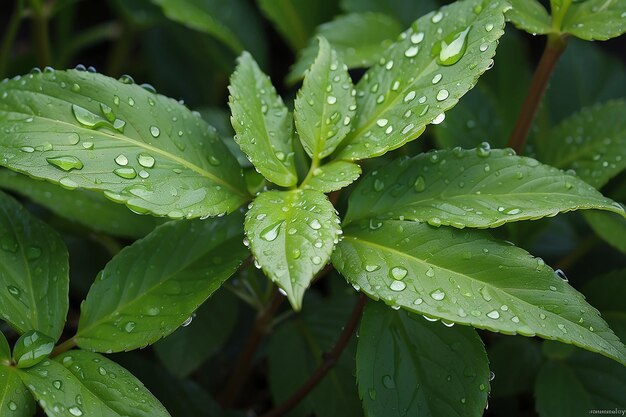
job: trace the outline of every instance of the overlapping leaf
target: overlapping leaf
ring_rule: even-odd
[[[300,309],[304,293],[313,278],[327,263],[341,232],[339,219],[333,206],[322,192],[311,190],[295,190],[293,191],[268,191],[259,195],[246,215],[245,224],[246,235],[257,263],[273,282],[284,290],[294,309]]]
[[[311,176],[302,185],[304,189],[312,189],[327,193],[338,190],[347,186],[353,182],[360,176],[361,172],[360,166],[352,162],[338,160],[329,163],[315,169],[311,172]]]
[[[81,308],[81,315],[76,340],[79,346],[93,351],[114,352],[130,350],[146,346],[171,333],[188,319],[192,314],[236,269],[248,254],[243,245],[242,217],[238,212],[227,217],[214,220],[171,222],[161,226],[144,238],[123,250],[111,260],[97,278]]]
[[[47,225],[27,212],[20,204],[4,193],[0,192],[0,317],[21,334],[31,330],[37,330],[56,339],[60,336],[65,323],[68,307],[69,276],[68,253],[60,236]]]
[[[619,0],[584,0],[586,1],[574,2],[571,4],[564,17],[562,24],[562,31],[572,34],[577,37],[587,40],[605,40],[619,36],[626,32],[626,2]]]
[[[440,123],[445,116],[444,112],[453,107],[463,95],[473,87],[480,75],[492,66],[498,38],[503,35],[504,19],[503,12],[510,6],[504,1],[465,0],[446,6],[419,19],[388,49],[378,64],[370,69],[357,85],[357,117],[355,128],[333,155],[339,158],[353,160],[377,156],[399,147],[420,135],[429,123]]]
[[[14,368],[4,366],[0,364],[0,415],[4,416],[19,417],[30,417],[34,415],[35,411],[35,402],[32,396],[18,375],[18,371]]]
[[[506,14],[507,19],[511,21],[517,28],[532,34],[547,34],[553,31],[551,24],[551,18],[547,11],[542,4],[535,0],[508,0],[512,7]]]
[[[416,315],[403,311],[396,312],[381,303],[369,303],[366,307],[361,323],[357,354],[357,379],[363,406],[368,416],[399,415],[418,415],[422,413],[435,417],[458,417],[481,416],[486,405],[489,388],[489,369],[487,356],[481,339],[473,329],[462,327],[446,328],[440,323],[431,323]]]
[[[235,140],[260,173],[275,184],[287,187],[295,185],[297,180],[292,133],[293,129],[292,117],[287,108],[273,86],[268,76],[263,73],[250,54],[245,52],[240,56],[237,68],[231,78],[229,102],[232,114],[231,123],[236,133]]]
[[[84,71],[48,71],[15,78],[0,85],[0,128],[5,132],[0,140],[2,164],[14,170],[73,189],[82,188],[103,192],[113,201],[125,204],[135,211],[176,218],[210,216],[232,211],[247,200],[247,194],[239,166],[212,129],[201,118],[174,100],[153,93],[137,85],[126,84],[104,76]]]
[[[399,219],[426,221],[433,225],[451,225],[457,227],[495,227],[508,222],[552,216],[560,212],[581,209],[600,209],[626,216],[624,209],[621,205],[603,196],[593,188],[576,177],[555,168],[543,165],[531,158],[519,157],[507,150],[491,150],[486,147],[481,147],[474,150],[463,150],[459,148],[422,154],[410,159],[400,159],[364,177],[351,196],[345,223],[364,218]]]
[[[574,290],[540,259],[531,256],[523,250],[507,243],[496,241],[483,231],[459,230],[452,228],[434,228],[426,224],[402,221],[388,221],[380,224],[349,228],[333,255],[332,263],[354,286],[375,299],[382,299],[385,303],[442,320],[461,323],[502,333],[544,337],[576,345],[626,363],[626,349],[593,307],[586,303],[583,296]]]

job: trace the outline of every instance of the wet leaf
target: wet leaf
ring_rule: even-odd
[[[235,210],[248,198],[240,167],[211,127],[202,120],[199,114],[193,113],[174,100],[153,93],[137,85],[129,84],[129,78],[123,79],[126,83],[85,71],[47,71],[13,79],[0,85],[0,128],[7,132],[0,139],[0,151],[4,158],[1,163],[12,169],[38,179],[43,179],[70,189],[82,188],[102,192],[114,202],[123,203],[136,212],[176,218],[212,216]]]
[[[510,244],[494,240],[484,231],[462,230],[445,227],[438,228],[414,222],[388,221],[348,228],[332,259],[333,265],[354,286],[375,299],[381,299],[387,304],[450,322],[455,322],[502,333],[534,336],[563,341],[604,355],[626,364],[626,348],[600,317],[597,310],[585,302],[584,297],[570,286],[539,258],[534,258],[525,251]]]
[[[508,0],[512,7],[506,14],[507,20],[510,20],[518,29],[523,30],[534,35],[539,34],[547,34],[553,32],[551,18],[544,6],[536,0]]]
[[[32,331],[32,330],[22,335],[15,344],[13,352],[13,358],[18,368],[29,368],[43,361],[52,351],[55,344],[55,340],[37,331]]]
[[[420,220],[435,225],[451,225],[457,227],[496,227],[508,222],[537,219],[567,211],[583,209],[596,209],[610,211],[626,217],[626,213],[621,205],[603,196],[592,187],[574,176],[530,158],[517,156],[508,150],[490,150],[486,145],[472,150],[453,149],[426,153],[409,159],[399,159],[364,177],[352,194],[345,223],[365,218]]]
[[[367,303],[361,323],[357,354],[357,377],[360,396],[367,414],[371,416],[394,415],[418,415],[426,409],[432,417],[459,417],[482,416],[486,405],[489,388],[489,364],[483,343],[477,333],[472,329],[460,326],[448,328],[440,323],[432,323],[416,315],[403,311],[394,311],[381,303]]]
[[[68,309],[69,276],[68,271],[68,253],[60,236],[46,224],[33,216],[11,197],[0,192],[0,317],[21,334],[35,329],[58,340],[64,326]]]
[[[562,25],[562,31],[568,33],[585,40],[605,40],[619,36],[626,32],[626,2],[619,0],[586,0],[584,1],[572,2],[564,17]]]
[[[35,414],[36,404],[32,396],[18,375],[16,368],[4,366],[0,364],[0,415],[14,417],[30,417]]]
[[[338,160],[331,162],[313,170],[310,177],[303,185],[303,189],[313,189],[325,193],[336,191],[349,185],[357,179],[361,173],[361,168],[356,164],[351,162]]]
[[[238,212],[227,217],[211,220],[201,220],[173,222],[160,226],[147,236],[124,249],[110,261],[94,282],[85,301],[82,305],[79,326],[75,339],[79,347],[100,352],[115,352],[133,350],[153,343],[172,332],[189,320],[195,310],[228,279],[249,253],[243,247],[242,217]]]
[[[348,12],[354,13],[371,12],[378,12],[393,17],[407,26],[411,24],[414,20],[427,13],[437,8],[437,2],[433,0],[421,0],[417,2],[412,0],[340,0],[341,7]]]

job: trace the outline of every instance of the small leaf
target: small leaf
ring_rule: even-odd
[[[353,13],[368,12],[378,12],[385,15],[394,17],[405,26],[410,25],[416,19],[432,10],[437,9],[437,2],[434,0],[421,0],[417,2],[412,0],[340,0],[341,6],[345,11]]]
[[[391,44],[401,31],[402,27],[396,20],[385,14],[375,13],[351,13],[337,18],[319,26],[316,31],[317,36],[323,37],[328,40],[331,46],[350,69],[368,67],[374,64]],[[298,60],[292,67],[287,77],[287,83],[294,84],[303,77],[304,73],[314,62],[319,50],[317,38],[312,38],[307,47],[299,52]]]
[[[463,95],[473,87],[480,75],[492,66],[498,38],[503,35],[504,19],[503,13],[508,6],[504,1],[494,0],[487,2],[480,0],[467,0],[446,6],[419,19],[388,49],[377,65],[371,68],[357,85],[357,111],[355,127],[334,154],[337,158],[355,160],[378,156],[397,148],[419,136],[429,123],[437,124],[444,120],[446,111],[453,107]]]
[[[19,194],[48,209],[59,216],[82,225],[92,230],[103,232],[115,236],[134,238],[143,237],[164,220],[151,216],[141,216],[134,213],[123,206],[112,202],[99,193],[86,190],[75,190],[71,191],[47,182],[33,179],[27,176],[3,168],[0,172],[0,187]]]
[[[68,352],[53,360],[47,360],[34,367],[20,373],[20,377],[28,387],[48,416],[53,417],[81,416],[116,417],[170,417],[168,413],[159,402],[143,385],[140,381],[122,367],[102,356],[94,353],[78,350]]]
[[[534,258],[522,249],[493,239],[483,231],[437,228],[414,222],[389,221],[346,229],[345,237],[333,254],[333,265],[354,286],[375,299],[382,299],[385,303],[432,317],[508,334],[534,335],[569,343],[604,355],[626,364],[626,348],[598,315],[598,311],[584,301],[584,297],[573,289],[539,258]]]
[[[490,150],[486,144],[474,150],[455,149],[431,152],[408,159],[400,159],[364,177],[352,195],[345,223],[364,218],[399,219],[426,221],[433,225],[451,225],[455,227],[496,227],[508,222],[552,216],[560,212],[583,209],[595,209],[611,211],[626,217],[626,213],[621,205],[603,196],[592,187],[575,177],[555,168],[544,165],[530,158],[516,156],[508,150]]]
[[[616,100],[583,109],[563,121],[547,135],[551,140],[538,140],[536,147],[538,158],[545,163],[563,169],[573,169],[578,177],[597,188],[601,188],[607,182],[626,168],[626,120],[623,116],[626,112],[626,100]]]
[[[29,331],[21,336],[16,343],[14,347],[13,356],[18,368],[29,368],[43,361],[52,351],[55,344],[55,340],[37,331]]]
[[[313,189],[325,193],[336,191],[349,185],[357,179],[361,173],[361,169],[359,165],[351,162],[338,160],[340,161],[331,161],[331,162],[313,170],[310,177],[302,186],[305,189]]]
[[[120,82],[104,76],[84,71],[49,71],[13,79],[0,85],[0,128],[10,132],[0,137],[0,151],[4,156],[3,165],[38,179],[44,179],[70,189],[81,188],[103,192],[114,202],[123,203],[136,212],[176,218],[212,216],[235,210],[248,198],[240,167],[213,130],[203,120],[176,101],[153,93],[139,86]]]
[[[300,309],[304,293],[313,278],[327,263],[341,232],[339,219],[334,208],[323,193],[312,190],[296,190],[292,191],[269,191],[259,195],[246,215],[245,224],[246,235],[257,263],[271,280],[284,290],[295,311]]]
[[[478,334],[472,329],[465,327],[446,328],[440,323],[431,323],[416,315],[402,311],[395,312],[381,303],[367,303],[361,323],[357,354],[357,377],[360,396],[367,414],[371,416],[396,415],[417,415],[428,409],[428,415],[434,417],[459,417],[482,416],[489,390],[489,365],[484,346]]]
[[[567,11],[563,20],[562,27],[562,31],[568,33],[585,40],[606,40],[617,37],[626,32],[626,3],[620,0],[584,0],[586,1],[573,2]]]
[[[14,368],[0,365],[0,415],[14,417],[30,417],[34,415],[36,410],[36,405],[34,399],[18,376],[18,371]]]
[[[553,32],[550,16],[542,4],[535,0],[508,0],[512,7],[506,14],[507,20],[510,20],[518,29],[523,30],[534,35],[539,34],[547,34]]]
[[[346,136],[350,130],[351,124],[355,114],[356,107],[352,82],[345,66],[337,54],[330,46],[325,38],[319,37],[319,53],[313,65],[305,76],[302,88],[298,92],[294,105],[295,109],[294,114],[296,128],[305,151],[316,161],[320,160],[330,155]]]
[[[189,319],[197,308],[233,273],[248,254],[242,244],[243,234],[241,229],[242,217],[238,212],[226,217],[213,220],[171,222],[160,226],[147,236],[124,249],[110,261],[96,279],[82,306],[76,341],[79,347],[95,351],[108,352],[128,351],[148,345],[171,333]]]
[[[292,134],[293,128],[292,116],[273,86],[268,76],[264,74],[249,53],[245,52],[238,58],[238,66],[231,78],[229,102],[232,114],[231,123],[236,133],[235,140],[257,169],[269,180],[278,185],[287,187],[295,185],[297,181]]]
[[[30,330],[36,330],[51,336],[56,340],[60,335],[64,326],[68,308],[69,277],[68,254],[63,241],[59,235],[46,224],[34,217],[12,198],[0,192],[0,264],[0,317],[20,333],[24,333]]]

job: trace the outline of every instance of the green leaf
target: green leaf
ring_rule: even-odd
[[[436,228],[415,222],[387,221],[372,228],[365,225],[361,228],[353,227],[346,230],[346,236],[333,254],[332,262],[339,272],[354,286],[373,298],[384,300],[387,304],[432,317],[508,334],[519,334],[557,340],[603,354],[626,364],[626,349],[593,307],[586,303],[583,296],[574,290],[540,259],[531,256],[523,250],[504,242],[496,241],[483,231]]]
[[[56,340],[60,335],[64,326],[68,308],[69,279],[68,270],[68,253],[60,236],[47,225],[27,212],[20,204],[6,194],[0,192],[0,275],[0,317],[20,333],[24,333],[30,330],[37,330],[52,337]]]
[[[248,199],[239,165],[209,125],[203,122],[199,114],[194,114],[174,100],[153,93],[137,85],[126,84],[104,76],[84,71],[70,70],[31,74],[0,85],[0,129],[9,130],[0,140],[0,151],[4,156],[4,165],[14,170],[70,188],[83,188],[102,192],[115,202],[123,203],[135,211],[176,218],[210,216],[232,211]]]
[[[355,299],[351,293],[348,297],[334,296],[321,300],[316,297],[307,297],[303,311],[276,329],[270,337],[268,346],[269,362],[268,374],[272,396],[275,404],[280,404],[289,398],[324,362],[324,353],[331,350],[339,337],[342,327],[346,322],[354,305]],[[355,369],[354,356],[356,344],[353,338],[334,366],[328,373],[294,409],[288,417],[305,417],[314,414],[320,416],[341,416],[360,417],[362,413],[358,398],[354,375]]]
[[[306,182],[303,182],[302,187],[305,189],[313,189],[325,193],[336,191],[349,185],[355,181],[360,176],[361,172],[360,166],[352,162],[337,160],[339,161],[333,161],[320,167],[314,169]]]
[[[380,57],[402,30],[402,26],[394,19],[385,14],[375,13],[354,13],[337,17],[336,19],[321,25],[316,29],[316,34],[327,39],[332,47],[349,68],[355,68],[368,67],[374,64]],[[318,41],[313,37],[306,48],[300,51],[297,62],[292,67],[287,77],[287,83],[294,84],[303,77],[304,73],[313,63],[318,53]]]
[[[525,392],[532,392],[533,383],[543,359],[541,350],[535,340],[522,337],[504,337],[491,344],[488,353],[491,369],[493,370],[496,380],[492,386],[492,390],[490,394],[493,398],[499,398],[512,396]]]
[[[54,360],[47,360],[34,367],[20,373],[20,377],[28,387],[48,416],[53,417],[79,416],[118,417],[170,417],[168,413],[159,402],[143,385],[140,381],[122,367],[102,356],[94,353],[78,350],[65,353]]]
[[[108,352],[128,351],[148,345],[171,333],[188,319],[199,306],[230,277],[248,254],[242,244],[243,234],[241,228],[242,216],[238,213],[214,220],[171,222],[161,226],[144,238],[123,250],[111,260],[97,278],[82,306],[76,341],[79,347],[95,351]]]
[[[453,107],[463,95],[473,87],[480,75],[492,66],[498,38],[504,33],[504,11],[509,6],[503,1],[466,0],[442,7],[439,11],[430,13],[417,20],[387,51],[379,63],[368,71],[357,85],[357,118],[355,128],[334,154],[337,158],[355,160],[378,156],[397,148],[420,135],[429,123],[439,124],[445,118],[444,112]]]
[[[623,116],[626,112],[626,100],[616,100],[583,109],[561,122],[548,136],[550,140],[542,140],[537,142],[536,149],[538,157],[542,162],[564,169],[574,169],[578,177],[597,188],[601,188],[607,182],[626,168],[626,121]]]
[[[295,185],[297,181],[297,174],[294,160],[293,127],[292,117],[287,108],[273,86],[268,76],[263,73],[250,54],[245,52],[238,58],[238,66],[231,78],[229,102],[232,114],[231,123],[236,133],[235,140],[257,169],[269,180],[278,185],[287,187]]]
[[[535,0],[508,0],[512,7],[506,14],[507,20],[509,20],[519,29],[525,31],[534,35],[539,34],[548,34],[553,32],[551,18],[544,6]]]
[[[562,31],[573,35],[584,40],[605,40],[619,36],[626,32],[626,3],[620,0],[586,0],[572,3],[564,17],[562,24]]]
[[[560,212],[582,209],[595,209],[611,211],[626,217],[626,213],[621,205],[603,196],[592,187],[575,177],[555,168],[543,165],[531,158],[515,156],[510,150],[490,150],[486,145],[472,150],[463,150],[459,148],[426,153],[409,159],[405,158],[397,160],[364,177],[351,196],[345,223],[364,218],[399,219],[426,221],[433,225],[451,225],[455,227],[496,227],[508,222],[553,216]]]
[[[4,334],[1,330],[0,333],[0,365],[3,364],[10,363],[11,359],[11,350],[9,346],[8,342]]]
[[[624,253],[626,253],[626,241],[623,236],[626,236],[626,220],[621,216],[611,213],[591,211],[584,213],[585,219],[594,232],[605,241],[615,248]]]
[[[305,76],[302,88],[298,92],[295,102],[294,118],[299,137],[305,150],[313,159],[315,163],[331,154],[346,136],[350,130],[351,124],[355,114],[356,106],[354,97],[355,93],[352,82],[345,65],[324,37],[319,37],[319,53],[314,63]]]
[[[407,26],[411,24],[414,20],[437,7],[437,2],[433,0],[421,0],[417,2],[412,0],[340,0],[341,7],[348,12],[356,13],[365,12],[378,12],[393,17]]]
[[[589,302],[599,309],[603,317],[621,340],[626,340],[626,306],[623,301],[626,294],[626,281],[624,278],[626,275],[626,269],[619,269],[602,276],[593,279],[585,284],[582,290]]]
[[[103,232],[115,236],[134,238],[143,237],[163,221],[153,216],[140,216],[133,213],[125,207],[111,202],[100,193],[84,190],[67,190],[50,183],[33,179],[26,176],[3,168],[0,172],[0,187],[26,197],[38,204],[47,208],[55,214],[93,230]]]
[[[29,331],[21,336],[16,343],[14,347],[13,356],[18,368],[29,368],[43,361],[52,351],[55,344],[55,340],[37,331]]]
[[[296,190],[292,191],[268,191],[259,195],[246,215],[244,227],[250,247],[257,263],[271,280],[284,290],[294,310],[300,310],[303,296],[315,274],[325,266],[341,233],[340,221],[334,208],[325,195],[315,190]]]
[[[18,375],[18,371],[14,368],[0,365],[0,415],[14,417],[30,417],[34,415],[36,407],[35,402],[25,385],[23,384]]]
[[[371,416],[396,415],[419,415],[423,413],[435,417],[459,417],[482,416],[489,390],[489,366],[484,346],[478,334],[472,329],[465,327],[446,328],[440,323],[431,323],[418,316],[402,311],[395,312],[381,303],[367,303],[361,323],[357,354],[357,377],[360,396],[367,414]]]
[[[617,366],[608,359],[583,351],[578,351],[565,360],[551,361],[544,364],[537,377],[535,388],[535,394],[537,410],[541,417],[579,417],[588,416],[592,410],[611,410],[623,408],[623,394],[626,390],[626,367]]]
[[[179,378],[184,378],[194,371],[208,359],[219,351],[234,329],[237,319],[238,307],[236,297],[227,291],[220,291],[199,307],[192,322],[188,326],[180,328],[170,335],[154,345],[155,350],[163,365],[169,370],[171,374]]]

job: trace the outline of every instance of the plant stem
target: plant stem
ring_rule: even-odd
[[[544,50],[531,82],[530,88],[521,108],[514,130],[509,139],[507,146],[512,148],[519,154],[521,154],[531,126],[537,111],[551,75],[559,58],[565,49],[566,45],[566,38],[558,34],[550,34]]]
[[[53,358],[75,347],[76,347],[76,342],[74,338],[70,338],[61,344],[56,346],[49,357]]]
[[[237,361],[236,366],[220,396],[220,403],[225,407],[230,406],[236,398],[250,371],[250,367],[256,352],[264,336],[268,330],[271,320],[284,300],[285,298],[281,295],[276,286],[273,291],[269,302],[267,306],[257,317],[243,349]]]
[[[348,345],[357,326],[360,321],[365,303],[367,299],[364,294],[361,293],[355,306],[340,336],[332,350],[328,354],[324,355],[324,361],[302,386],[287,400],[272,410],[271,410],[260,417],[278,417],[283,415],[291,410],[299,403],[312,391],[328,372],[328,371],[334,367],[342,353]]]
[[[4,78],[6,75],[6,71],[8,63],[9,54],[22,17],[23,7],[23,0],[17,0],[15,6],[14,12],[10,18],[7,27],[0,49],[0,78]]]
[[[40,0],[31,0],[30,2],[33,13],[32,17],[33,33],[32,33],[35,45],[38,64],[42,68],[50,64],[50,48],[48,28],[48,22],[46,9]]]

